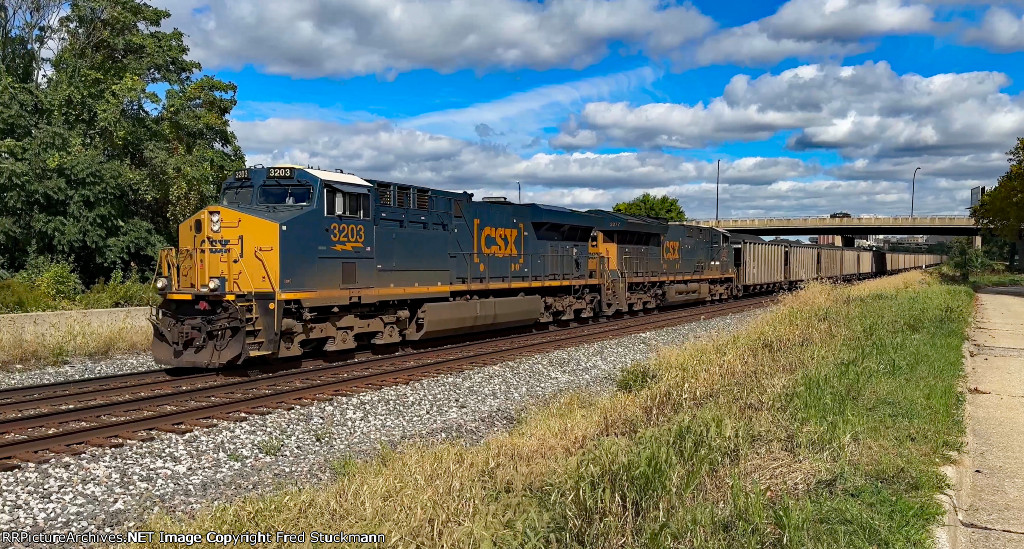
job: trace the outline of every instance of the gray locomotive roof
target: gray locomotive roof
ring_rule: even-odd
[[[361,178],[352,174],[307,168],[300,168],[310,174],[322,180],[368,187],[372,187],[372,184]]]

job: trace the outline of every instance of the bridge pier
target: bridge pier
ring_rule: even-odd
[[[973,240],[973,248],[976,249],[980,249],[982,246],[982,239],[981,235],[975,235],[972,240]]]
[[[842,235],[840,236],[841,242],[842,247],[854,247],[855,243],[855,237],[853,236]]]

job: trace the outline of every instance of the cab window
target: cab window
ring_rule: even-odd
[[[226,187],[222,192],[221,205],[248,205],[252,203],[253,187],[250,185]]]
[[[326,191],[326,199],[325,201],[326,215],[331,216],[351,217],[365,219],[370,218],[370,202],[368,193],[359,193],[349,192],[328,188]]]
[[[306,205],[311,203],[312,191],[312,187],[305,185],[265,185],[259,188],[259,203],[271,205]]]

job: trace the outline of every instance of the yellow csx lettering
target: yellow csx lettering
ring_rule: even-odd
[[[484,227],[480,234],[480,248],[483,254],[498,256],[509,256],[518,255],[518,251],[515,245],[515,240],[519,232],[517,229],[504,228]]]
[[[663,258],[670,260],[676,260],[680,258],[679,247],[679,242],[675,241],[666,241],[663,250]]]

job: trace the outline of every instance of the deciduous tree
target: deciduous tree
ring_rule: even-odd
[[[614,211],[630,215],[664,219],[668,221],[685,221],[686,217],[684,212],[677,199],[666,195],[658,196],[646,192],[631,201],[619,203],[614,206]]]
[[[1007,152],[1009,167],[1006,173],[999,178],[996,187],[988,191],[971,211],[972,215],[980,224],[991,226],[996,234],[1012,242],[1017,242],[1017,267],[1020,268],[1024,262],[1024,206],[1024,138],[1019,138],[1015,147]]]
[[[155,250],[171,241],[177,223],[215,198],[218,184],[228,172],[242,166],[245,161],[227,120],[235,102],[235,85],[200,74],[200,64],[187,58],[188,50],[180,31],[159,28],[170,13],[134,0],[80,0],[64,5],[55,30],[47,30],[47,44],[57,46],[52,56],[17,51],[39,46],[31,25],[0,25],[9,34],[0,40],[5,58],[21,59],[37,69],[0,67],[0,253],[9,268],[22,265],[33,255],[71,258],[85,281],[93,281],[117,268],[150,267]]]

